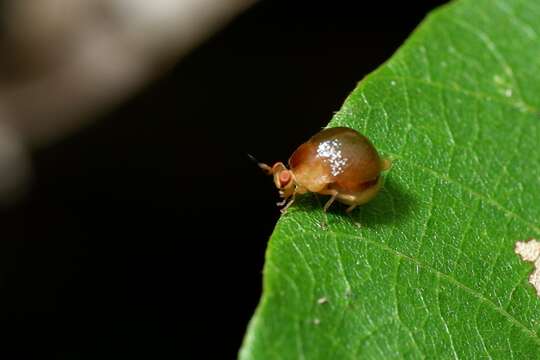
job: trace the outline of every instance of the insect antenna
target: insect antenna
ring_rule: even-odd
[[[266,164],[260,162],[252,155],[248,153],[247,154],[248,158],[256,164],[263,170],[266,174],[271,175],[273,174],[272,168]]]

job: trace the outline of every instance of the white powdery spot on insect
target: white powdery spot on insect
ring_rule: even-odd
[[[534,263],[535,268],[533,272],[529,277],[529,283],[535,287],[538,296],[540,297],[540,242],[535,239],[530,240],[526,242],[520,241],[516,242],[515,249],[516,254],[520,255],[523,260]]]
[[[336,176],[343,172],[344,168],[347,164],[347,159],[343,158],[341,148],[342,145],[340,141],[336,139],[325,141],[320,143],[317,149],[317,155],[329,163],[331,168],[331,172],[333,176]]]

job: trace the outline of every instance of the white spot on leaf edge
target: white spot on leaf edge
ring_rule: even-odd
[[[531,239],[525,242],[523,241],[517,241],[515,245],[515,253],[519,255],[524,261],[531,262],[533,263],[535,268],[529,277],[529,282],[536,290],[538,296],[540,297],[540,242],[535,239]]]

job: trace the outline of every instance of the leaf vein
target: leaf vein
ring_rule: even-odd
[[[449,338],[451,348],[453,353],[454,359],[459,359],[459,357],[456,351],[453,340],[452,334],[451,334],[447,323],[442,314],[440,304],[440,280],[441,274],[437,272],[436,294],[436,303],[440,319],[441,319],[444,328]]]
[[[401,75],[378,75],[382,78],[398,80],[404,80],[438,88],[457,93],[496,103],[514,108],[521,112],[537,115],[540,113],[540,109],[523,101],[515,102],[509,101],[496,94],[491,94],[475,90],[468,90],[455,83],[451,83],[451,86],[435,81],[428,81],[424,79]]]
[[[337,232],[333,230],[335,234],[355,239],[368,242],[378,248],[403,258],[433,273],[439,277],[441,277],[481,301],[504,317],[514,325],[519,328],[534,340],[538,344],[540,345],[540,338],[536,332],[527,327],[512,315],[505,310],[504,308],[485,297],[485,295],[476,290],[471,288],[458,280],[449,274],[444,273],[429,265],[422,262],[415,258],[400,252],[384,244],[365,238],[355,235],[341,232]]]
[[[497,201],[488,197],[484,194],[480,193],[468,186],[435,170],[411,160],[400,156],[394,153],[386,152],[398,159],[405,161],[412,165],[429,173],[433,176],[437,177],[445,181],[456,185],[473,196],[474,196],[486,202],[504,213],[508,216],[512,217],[520,221],[526,225],[532,230],[538,234],[540,234],[540,227],[535,224],[524,218],[520,215],[509,209],[505,207]]]

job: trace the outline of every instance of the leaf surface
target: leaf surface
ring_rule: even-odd
[[[384,189],[372,202],[357,209],[349,216],[341,205],[333,205],[328,213],[321,212],[324,199],[311,195],[304,196],[279,220],[268,246],[264,271],[264,293],[248,329],[240,354],[241,359],[281,359],[498,358],[540,358],[540,300],[527,280],[533,265],[523,262],[514,252],[515,241],[540,236],[540,2],[520,0],[460,0],[432,12],[392,58],[360,83],[328,126],[349,126],[367,135],[383,155],[393,158],[394,166],[387,174]]]

